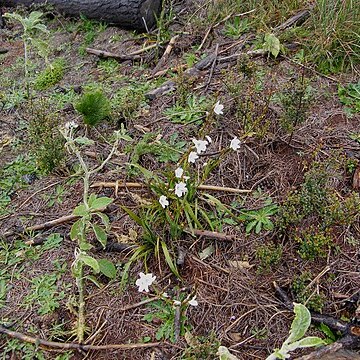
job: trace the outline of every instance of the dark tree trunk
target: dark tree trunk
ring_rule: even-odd
[[[122,27],[131,28],[139,30],[144,30],[149,29],[154,26],[156,17],[159,14],[161,6],[161,0],[34,0],[0,0],[0,5],[7,6],[28,5],[45,3],[53,5],[58,10],[70,16],[78,16],[81,14],[89,18],[102,21]]]

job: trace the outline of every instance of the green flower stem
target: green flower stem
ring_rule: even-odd
[[[79,344],[83,343],[86,324],[85,313],[85,305],[84,290],[83,269],[83,265],[81,262],[79,265],[79,273],[76,279],[76,283],[78,288],[79,296],[78,310],[77,333],[77,337]]]

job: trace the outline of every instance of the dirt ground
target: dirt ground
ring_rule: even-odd
[[[312,310],[340,320],[349,321],[358,315],[360,281],[359,262],[360,223],[358,214],[351,223],[338,223],[328,228],[332,245],[325,248],[325,255],[305,260],[300,254],[296,236],[324,220],[314,213],[305,217],[288,231],[282,231],[280,213],[271,217],[275,228],[247,233],[244,223],[221,222],[226,216],[214,210],[215,236],[184,234],[173,242],[168,231],[156,229],[170,248],[175,260],[185,256],[178,266],[180,280],[171,272],[162,256],[149,256],[146,268],[141,260],[133,263],[125,289],[121,291],[120,280],[124,265],[129,258],[129,246],[141,242],[141,228],[124,212],[122,205],[136,210],[142,201],[154,201],[154,194],[145,186],[140,189],[95,187],[90,191],[115,199],[105,211],[111,221],[108,242],[119,245],[128,236],[122,250],[93,248],[93,257],[110,259],[117,267],[118,275],[113,281],[99,275],[99,286],[86,280],[86,344],[103,345],[157,342],[156,335],[164,320],[157,318],[150,322],[143,318],[155,309],[142,301],[165,291],[173,298],[196,293],[197,307],[189,306],[183,314],[185,327],[175,342],[162,338],[158,346],[121,351],[113,349],[68,352],[64,359],[216,359],[216,347],[222,344],[240,359],[265,359],[288,335],[293,316],[275,290],[274,282],[284,290],[290,301],[300,302],[294,284],[304,273],[305,306],[315,298],[322,303],[320,309]],[[240,72],[240,61],[224,61],[200,71],[199,77],[181,83],[188,92],[212,101],[220,98],[225,113],[203,123],[174,123],[165,112],[179,100],[180,92],[171,92],[150,100],[143,100],[135,115],[106,122],[90,129],[80,126],[79,132],[96,141],[87,150],[86,161],[94,166],[105,158],[111,149],[110,136],[122,123],[133,140],[130,150],[120,145],[114,158],[98,173],[91,177],[91,183],[117,180],[147,184],[140,174],[129,173],[126,164],[132,161],[132,148],[148,133],[158,134],[167,142],[174,135],[191,147],[191,138],[209,136],[213,140],[204,156],[200,156],[201,163],[215,159],[236,135],[242,139],[240,150],[228,153],[206,179],[206,185],[251,190],[249,194],[241,195],[223,191],[210,193],[224,204],[231,206],[235,202],[250,210],[260,210],[268,198],[281,207],[293,193],[300,192],[314,163],[331,164],[332,159],[339,165],[327,178],[326,186],[341,205],[353,193],[360,193],[353,179],[359,168],[360,146],[350,135],[359,133],[360,114],[348,115],[338,97],[338,86],[356,82],[356,72],[323,76],[310,67],[293,63],[291,54],[274,59],[263,55],[250,58],[250,64],[260,76],[262,89],[258,91]],[[0,217],[0,282],[6,295],[0,294],[0,324],[27,335],[58,342],[77,342],[72,330],[76,321],[76,283],[71,272],[76,244],[69,235],[73,220],[32,231],[26,228],[69,215],[82,200],[83,184],[80,176],[74,176],[75,156],[67,156],[65,165],[48,175],[26,170],[19,174],[9,195],[11,201]],[[92,83],[102,84],[110,95],[130,85],[144,84],[145,92],[156,87],[173,76],[183,78],[183,72],[170,71],[157,78],[153,77],[153,69],[159,61],[154,50],[141,53],[140,60],[119,62],[115,71],[108,75],[97,56],[78,53],[84,42],[85,33],[76,21],[57,16],[46,23],[51,33],[52,58],[63,57],[69,65],[62,79],[52,89],[36,92],[36,97],[56,97]],[[185,20],[189,10],[185,8],[172,23],[169,32],[179,35],[170,56],[160,70],[189,66],[184,59],[191,52],[199,59],[214,53],[219,57],[230,56],[244,50],[242,42],[225,36],[220,25],[211,33],[200,50],[196,50],[205,36],[206,28],[200,26],[198,34]],[[0,115],[0,164],[3,177],[10,163],[20,156],[27,156],[31,148],[26,125],[31,115],[29,104],[19,90],[12,106],[3,105]],[[0,47],[9,51],[0,57],[1,93],[15,92],[23,78],[22,58],[23,44],[20,38],[21,28],[14,24],[0,31]],[[279,101],[267,101],[304,76],[311,91],[311,100],[304,121],[296,125],[291,135],[280,129],[279,121],[285,110]],[[97,34],[90,47],[119,54],[127,54],[154,43],[154,37],[135,35],[131,32],[110,26]],[[26,348],[1,334],[2,359],[55,359],[61,352],[50,349]],[[176,162],[161,162],[154,153],[140,154],[139,164],[154,173],[176,169]],[[56,273],[56,292],[32,297],[34,278]],[[72,106],[74,94],[58,102],[56,111],[62,124],[75,119],[80,123],[80,116]],[[156,274],[156,289],[147,294],[139,293],[135,283],[140,271]],[[238,97],[246,96],[240,106],[248,105],[258,126],[245,130],[238,116]],[[281,259],[264,269],[264,257],[259,256],[259,247],[265,245],[282,248]],[[41,303],[52,296],[59,300],[56,309],[46,314],[38,314]],[[62,242],[57,246],[44,248],[44,241],[53,233],[61,234]],[[38,74],[43,64],[32,54],[33,71]],[[49,205],[59,184],[65,189],[62,195]],[[212,244],[212,253],[202,260],[198,254]],[[324,333],[313,325],[308,334],[324,337]],[[136,242],[129,244],[131,230],[137,234]],[[197,338],[198,344],[193,346],[186,333]],[[346,167],[349,161],[355,167],[351,173]],[[232,89],[238,85],[243,87],[235,95]],[[253,50],[251,41],[245,51]],[[297,356],[310,351],[296,351]],[[346,212],[340,204],[338,212]],[[28,245],[32,240],[40,245]]]

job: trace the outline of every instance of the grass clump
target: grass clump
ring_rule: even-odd
[[[63,79],[61,78],[63,78],[65,71],[65,60],[62,58],[58,58],[60,59],[57,59],[38,75],[35,82],[35,89],[40,90],[44,90],[49,88],[53,86]]]
[[[60,166],[65,156],[64,149],[64,140],[58,129],[60,124],[60,120],[56,113],[52,111],[49,103],[45,99],[32,103],[28,132],[31,146],[31,151],[34,155],[39,169],[46,174],[50,173]]]
[[[82,114],[85,125],[95,126],[96,125],[110,115],[111,111],[111,105],[108,99],[100,89],[96,90],[92,90],[84,93],[80,100],[75,106],[76,110]]]
[[[339,72],[347,70],[355,65],[359,63],[360,57],[360,38],[359,34],[360,20],[360,7],[358,3],[351,0],[338,1],[336,0],[316,0],[311,21],[311,25],[314,35],[307,40],[310,53],[310,57],[317,65],[319,70],[324,73]]]

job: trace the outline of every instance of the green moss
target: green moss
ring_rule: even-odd
[[[63,78],[65,71],[65,66],[66,64],[64,58],[60,58],[55,60],[52,64],[45,68],[37,77],[35,83],[35,89],[38,90],[44,90],[49,88],[53,86],[59,82]]]

